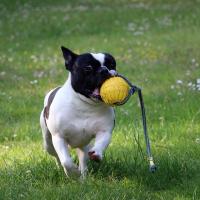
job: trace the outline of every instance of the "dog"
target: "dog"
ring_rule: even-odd
[[[45,150],[56,158],[58,163],[64,168],[64,171],[67,176],[80,176],[85,177],[87,173],[87,160],[89,159],[98,162],[102,160],[104,152],[110,143],[115,121],[115,116],[113,108],[105,104],[101,99],[99,90],[103,82],[112,76],[116,75],[116,62],[113,56],[107,53],[92,53],[76,54],[69,49],[62,46],[61,48],[65,62],[65,68],[69,71],[67,80],[63,86],[53,89],[45,96],[43,109],[40,116],[40,123],[42,131],[44,146]],[[76,148],[79,162],[79,166],[75,165],[70,155],[69,148]],[[94,138],[94,145],[90,144]]]

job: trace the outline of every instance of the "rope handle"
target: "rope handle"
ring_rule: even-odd
[[[146,146],[146,150],[149,163],[149,168],[150,172],[155,172],[156,170],[156,165],[154,164],[154,160],[152,155],[151,152],[150,141],[148,135],[147,129],[146,116],[144,104],[142,93],[142,89],[132,84],[127,78],[120,74],[115,75],[122,78],[129,84],[130,88],[129,93],[127,97],[121,102],[119,103],[114,104],[117,105],[122,105],[126,103],[132,95],[136,92],[138,93],[138,96],[140,103],[142,117],[142,121],[144,134]]]

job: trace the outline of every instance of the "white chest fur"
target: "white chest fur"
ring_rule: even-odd
[[[85,145],[89,143],[92,138],[98,133],[103,132],[110,132],[111,134],[114,124],[114,113],[113,109],[100,102],[94,102],[75,92],[71,86],[71,80],[70,75],[67,81],[58,91],[51,105],[50,109],[49,118],[47,121],[48,128],[52,134],[58,134],[64,138],[67,142],[67,143],[73,147],[80,147]],[[45,104],[47,105],[48,93],[45,100]]]

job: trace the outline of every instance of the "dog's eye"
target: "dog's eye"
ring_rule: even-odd
[[[93,70],[92,66],[89,65],[89,66],[84,67],[84,71],[87,72],[91,72]]]

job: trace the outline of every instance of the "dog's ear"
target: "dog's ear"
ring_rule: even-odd
[[[64,47],[65,46],[61,46],[61,51],[62,49],[63,56],[65,60],[65,65],[67,70],[71,71],[74,63],[78,55],[74,53],[70,50],[69,49]]]

